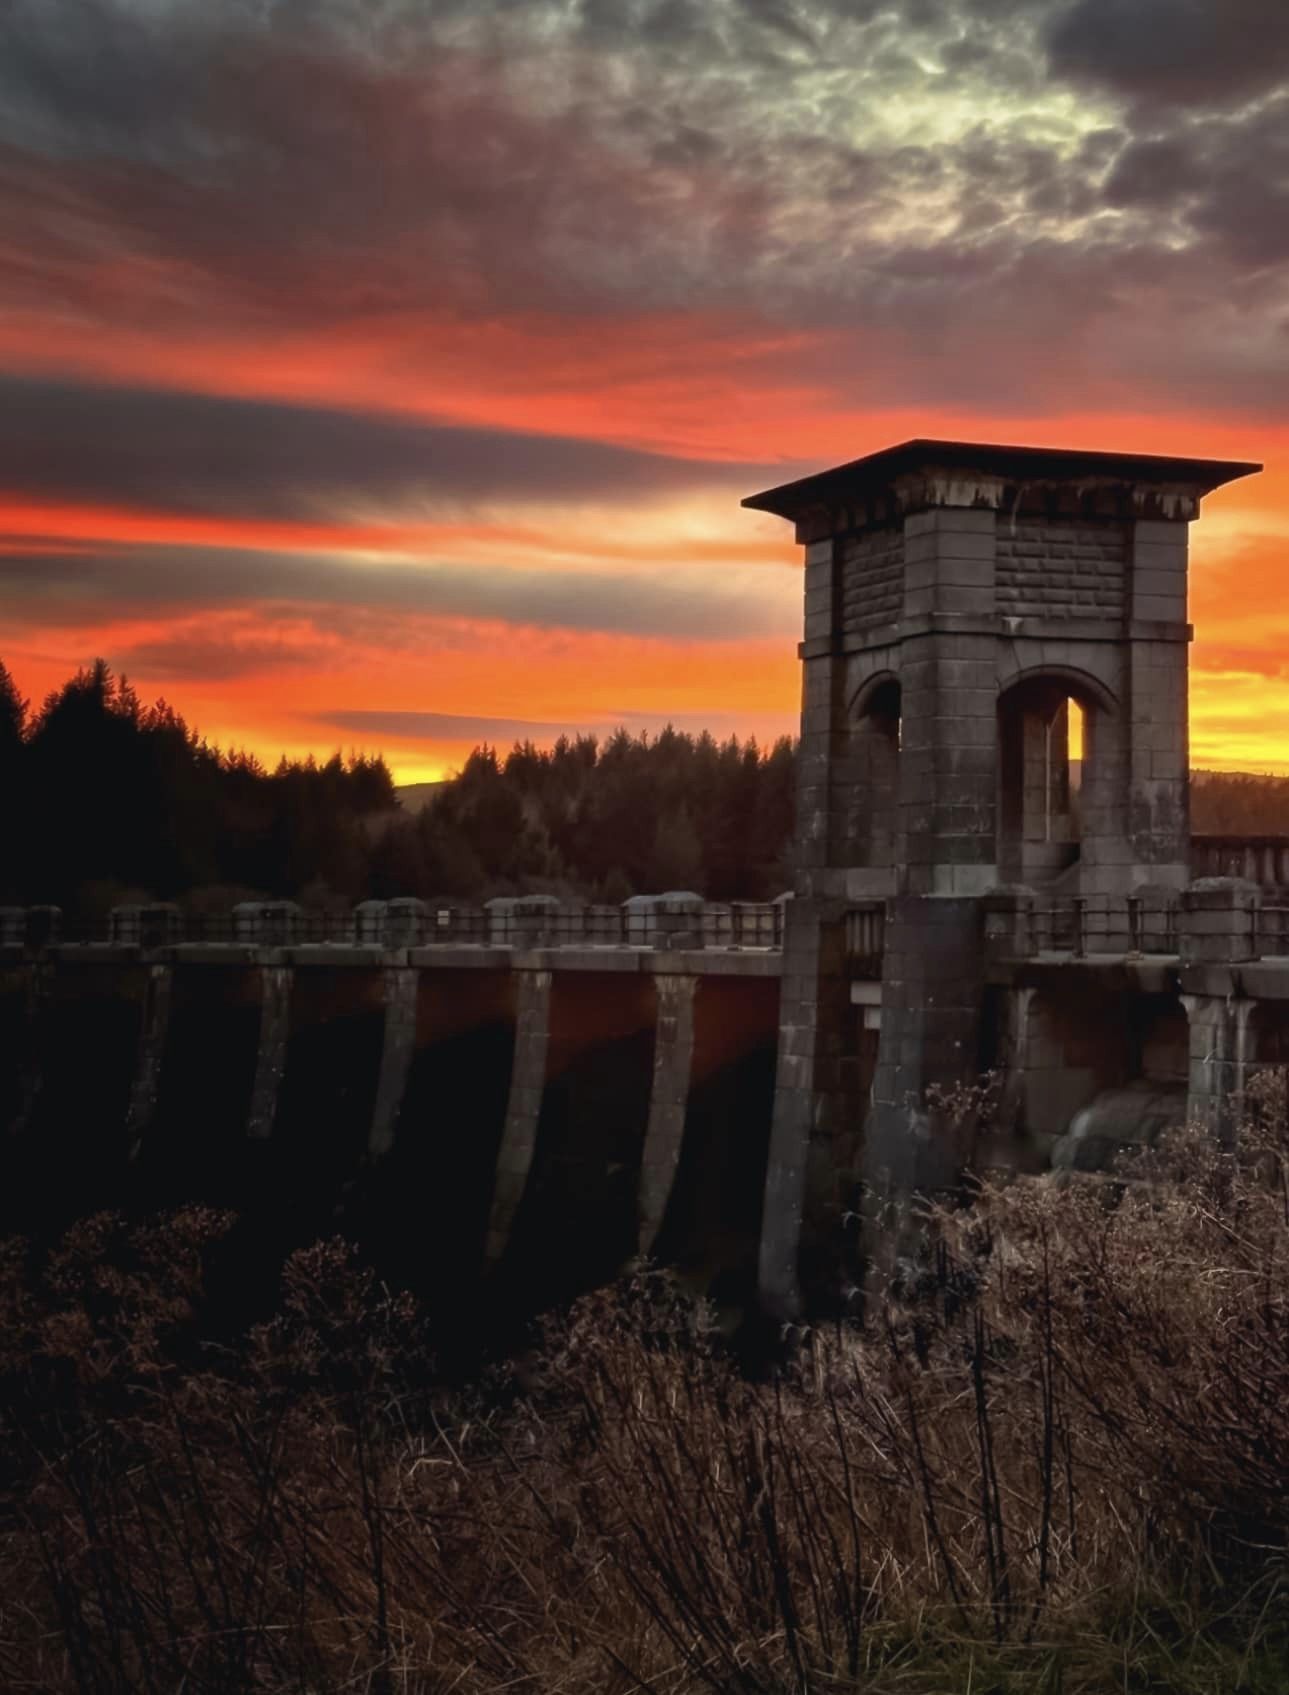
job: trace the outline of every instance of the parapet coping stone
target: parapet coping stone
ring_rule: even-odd
[[[1182,993],[1216,997],[1243,997],[1260,1000],[1289,1000],[1289,958],[1231,962],[1207,962],[1183,966],[1180,975]]]
[[[1091,954],[1076,958],[1067,952],[1047,952],[1032,956],[998,960],[988,965],[985,980],[994,986],[1044,987],[1058,977],[1065,984],[1080,979],[1106,989],[1121,985],[1145,993],[1171,993],[1177,990],[1180,962],[1178,954]]]

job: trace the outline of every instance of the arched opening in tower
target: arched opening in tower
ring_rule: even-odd
[[[889,674],[870,683],[852,706],[844,759],[838,770],[844,788],[832,815],[842,825],[841,838],[834,842],[834,863],[860,867],[887,868],[895,864],[898,828],[902,731],[900,681]]]
[[[1095,704],[1062,677],[1040,676],[1025,678],[1000,695],[998,709],[999,767],[998,826],[998,865],[1002,880],[1037,885],[1050,884],[1072,868],[1080,858],[1083,831],[1081,797],[1094,752]]]

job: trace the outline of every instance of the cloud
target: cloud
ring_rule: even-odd
[[[489,342],[519,322],[569,325],[612,344],[653,314],[731,316],[821,338],[805,369],[831,403],[883,408],[903,396],[928,405],[945,392],[982,407],[1058,408],[1075,373],[1090,399],[1169,392],[1174,362],[1131,333],[1164,321],[1180,342],[1275,259],[1276,239],[1248,233],[1280,212],[1275,166],[1235,195],[1236,173],[1268,133],[1256,114],[1231,107],[1222,158],[1192,144],[1182,114],[1160,106],[1202,80],[1217,102],[1265,95],[1289,74],[1289,16],[1278,1],[1098,0],[913,0],[881,5],[838,0],[543,0],[381,5],[115,0],[16,0],[0,22],[0,219],[25,239],[0,254],[0,293],[27,312],[146,328],[161,341],[217,333],[265,349],[274,332],[311,335],[312,364],[351,381],[353,335],[371,336],[383,383],[424,409],[449,335],[464,335],[492,390],[525,383]],[[1283,285],[1265,278],[1218,339],[1230,344],[1204,392],[1228,405],[1289,374],[1277,313],[1289,309]],[[1161,219],[1145,156],[1114,154],[1159,143],[1176,165],[1177,218]],[[1091,355],[1109,322],[1120,331],[1113,372]],[[605,361],[605,381],[625,382],[618,350]],[[798,350],[784,345],[782,368],[799,371]]]
[[[1076,0],[1053,14],[1044,33],[1053,72],[1147,102],[1172,105],[1223,106],[1261,95],[1289,81],[1289,11],[1280,0]]]
[[[310,625],[296,626],[288,635],[261,621],[229,625],[224,621],[214,630],[184,627],[159,637],[113,646],[112,659],[117,670],[129,675],[138,674],[170,682],[215,683],[285,671],[294,672],[313,670],[323,659],[335,659],[334,644],[327,643]]]
[[[563,736],[571,738],[581,735],[608,736],[618,729],[655,734],[668,727],[699,735],[704,729],[717,736],[746,735],[747,715],[719,712],[669,714],[621,710],[588,718],[557,721],[420,711],[336,709],[313,714],[315,723],[372,740],[417,741],[503,745],[528,741],[547,744]]]
[[[467,566],[445,562],[395,565],[360,563],[334,557],[218,550],[156,548],[106,554],[0,554],[0,586],[11,626],[83,628],[144,617],[182,619],[229,610],[252,611],[262,627],[306,619],[323,635],[367,636],[397,647],[425,640],[424,620],[459,620],[555,629],[613,632],[677,640],[734,641],[770,636],[793,640],[800,614],[800,579],[794,572],[732,565],[702,577],[680,566],[638,571],[569,571]],[[213,653],[196,630],[193,646],[188,635],[120,654],[120,663],[149,662],[164,653],[174,675],[213,675],[212,666],[252,668],[273,658],[276,638],[270,634],[238,650],[219,637],[226,653]]]
[[[859,332],[863,356],[895,334],[879,371],[898,370],[932,318],[954,325],[954,362],[971,364],[975,391],[989,393],[990,339],[972,362],[970,334],[1002,309],[1018,342],[1045,339],[1049,327],[1030,281],[1042,246],[1057,248],[1065,274],[1107,288],[1123,265],[1117,307],[1130,311],[1131,270],[1143,248],[1183,263],[1147,220],[1101,217],[1105,158],[1083,144],[1111,133],[1135,42],[1204,61],[1211,7],[1084,0],[1072,7],[990,0],[884,6],[735,0],[415,7],[143,7],[120,0],[30,0],[11,9],[0,41],[7,145],[0,190],[28,229],[23,253],[7,256],[9,290],[151,321],[161,335],[204,317],[222,326],[400,321],[416,364],[416,314],[454,314],[462,327],[535,311],[587,324],[641,312],[744,310],[792,324],[840,324]],[[1265,55],[1253,37],[1256,0],[1235,0],[1248,29],[1220,29],[1216,65],[1247,61],[1268,87],[1288,28],[1265,9]],[[1101,106],[1069,96],[1052,72],[1102,89]],[[1074,327],[1092,317],[1076,285],[1061,302]],[[1231,233],[1211,224],[1214,254]],[[1130,20],[1157,11],[1150,33]]]
[[[571,503],[593,499],[638,503],[659,495],[714,485],[734,491],[763,473],[774,477],[779,467],[720,464],[639,452],[595,442],[511,431],[444,426],[356,412],[142,389],[95,387],[71,382],[0,376],[0,486],[24,495],[173,513],[234,515],[241,518],[314,519],[377,506],[460,512],[490,505]]]

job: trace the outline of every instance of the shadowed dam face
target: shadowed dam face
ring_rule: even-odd
[[[60,949],[12,960],[0,979],[0,1089],[7,1123],[8,1227],[42,1235],[95,1208],[156,1209],[201,1202],[235,1209],[253,1261],[338,1229],[356,1237],[391,1279],[441,1298],[467,1324],[482,1312],[534,1310],[611,1277],[643,1252],[681,1264],[700,1283],[748,1292],[754,1265],[772,1093],[779,962],[772,949],[717,955],[621,949],[566,958],[477,947],[448,950],[412,965],[407,950],[228,947]]]

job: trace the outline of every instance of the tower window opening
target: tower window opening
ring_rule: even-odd
[[[1013,880],[1041,884],[1059,876],[1079,858],[1081,829],[1079,804],[1086,729],[1084,709],[1060,678],[1028,678],[1007,691],[999,700],[999,864],[1004,875]]]

